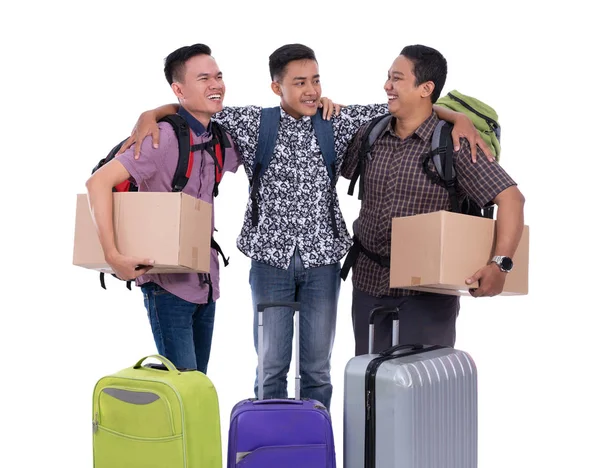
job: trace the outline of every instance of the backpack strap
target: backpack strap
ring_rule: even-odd
[[[340,273],[341,278],[345,281],[350,270],[353,267],[361,252],[368,258],[383,268],[390,268],[391,257],[377,254],[368,250],[362,245],[358,236],[354,233],[353,239],[353,243],[342,266]]]
[[[208,297],[208,302],[211,302],[213,299],[213,287],[212,278],[210,273],[198,273],[198,277],[200,282],[200,285],[207,284],[209,288]],[[229,258],[226,258],[219,244],[218,244],[211,235],[211,246],[210,244],[211,249],[215,249],[220,256],[222,257],[225,267],[227,267],[229,263]]]
[[[177,167],[172,182],[172,192],[181,192],[187,183],[190,175],[193,164],[193,153],[191,150],[192,140],[192,136],[187,123],[183,117],[177,114],[174,114],[166,116],[158,121],[168,122],[172,126],[178,141],[178,145],[179,155]]]
[[[253,167],[252,177],[250,181],[251,191],[250,196],[252,204],[252,226],[258,226],[258,203],[257,196],[261,178],[269,164],[275,148],[276,140],[279,128],[280,114],[280,108],[278,107],[264,108],[261,111],[259,130],[258,144]]]
[[[220,246],[212,236],[211,237],[211,242],[210,247],[215,250],[216,250],[218,254],[222,257],[224,264],[225,267],[227,267],[229,263],[229,258],[226,258],[221,247]]]
[[[313,127],[323,158],[326,167],[330,178],[334,182],[336,174],[335,168],[336,156],[332,120],[324,120],[320,111],[318,111],[311,119]]]
[[[105,276],[104,272],[100,272],[100,284],[102,288],[106,290],[105,280]],[[126,282],[126,286],[131,292],[131,284],[133,280],[127,280]],[[120,279],[114,274],[110,274],[113,276],[118,279]]]
[[[383,132],[388,125],[392,118],[392,114],[385,114],[374,119],[370,122],[361,140],[359,149],[357,166],[351,178],[348,193],[349,195],[353,195],[355,184],[360,176],[358,199],[362,200],[364,188],[364,171],[367,160],[371,160],[371,148],[375,142]]]
[[[440,180],[449,193],[452,212],[461,213],[456,186],[456,174],[454,166],[454,156],[452,135],[453,125],[441,119],[436,126],[433,133],[431,147],[431,160],[435,168]],[[426,169],[426,173],[431,177],[431,175]],[[426,164],[426,159],[424,162],[424,169]]]
[[[275,148],[276,140],[279,129],[280,115],[280,106],[267,108],[262,109],[260,118],[258,144],[253,167],[253,172],[251,185],[262,176],[269,164]]]
[[[339,238],[339,232],[335,216],[335,206],[334,199],[336,180],[336,157],[334,136],[333,129],[333,124],[331,120],[324,120],[319,110],[311,119],[313,127],[330,180],[330,197],[329,212],[334,238]]]
[[[212,121],[211,124],[213,139],[207,143],[204,149],[210,154],[214,161],[215,169],[215,182],[213,188],[213,196],[215,197],[219,195],[218,188],[223,176],[226,152],[225,150],[232,147],[232,146],[224,130],[216,121]]]
[[[224,149],[232,146],[229,140],[226,136],[221,126],[215,122],[211,122],[212,127],[213,137],[210,141],[198,144],[193,144],[193,136],[185,119],[176,113],[165,117],[159,121],[165,121],[171,124],[178,140],[179,156],[178,163],[173,180],[172,187],[173,192],[181,192],[189,179],[193,165],[195,152],[205,150],[210,154],[214,161],[215,165],[215,183],[213,187],[213,192],[214,196],[218,196],[218,185],[222,178],[225,159],[225,153]]]

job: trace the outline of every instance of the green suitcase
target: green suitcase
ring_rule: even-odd
[[[215,387],[206,375],[196,370],[179,370],[167,359],[157,354],[143,358],[133,366],[102,378],[97,382],[93,394],[93,454],[94,468],[222,468],[221,432],[218,399]],[[141,365],[147,358],[155,358],[164,365]]]

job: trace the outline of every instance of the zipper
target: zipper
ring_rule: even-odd
[[[95,431],[101,430],[102,431],[107,432],[120,437],[132,440],[144,441],[161,442],[176,440],[183,437],[183,435],[174,435],[162,437],[140,437],[122,433],[105,427],[97,423],[96,423],[95,427],[96,427]]]
[[[463,100],[457,97],[450,93],[447,94],[452,99],[461,104],[469,110],[485,120],[492,129],[493,130],[500,127],[500,126],[496,121],[489,117],[483,114],[476,110],[468,104]]]
[[[386,361],[418,354],[444,348],[444,346],[435,345],[430,347],[418,349],[401,354],[380,355],[369,362],[366,369],[365,382],[365,429],[364,452],[364,468],[376,468],[376,377],[379,367]]]

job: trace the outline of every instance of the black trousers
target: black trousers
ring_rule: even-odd
[[[432,294],[398,297],[373,297],[353,287],[352,315],[355,340],[355,355],[368,354],[369,326],[369,315],[372,309],[378,306],[387,306],[400,307],[399,320],[399,344],[414,344],[454,346],[456,335],[456,320],[458,316],[460,305],[458,296]],[[374,352],[378,353],[389,348],[392,342],[392,315],[380,315],[375,317]]]

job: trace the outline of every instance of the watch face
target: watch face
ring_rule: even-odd
[[[512,269],[513,265],[513,263],[511,259],[507,257],[504,257],[501,261],[501,268],[504,270],[509,271]]]

